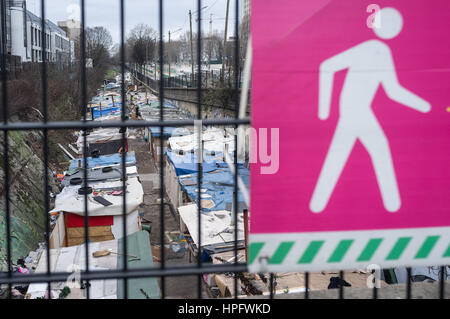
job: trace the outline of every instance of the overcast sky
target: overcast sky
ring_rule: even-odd
[[[86,7],[85,9],[87,26],[104,26],[110,31],[115,43],[120,42],[120,23],[119,8],[120,4],[119,0],[85,0]],[[197,31],[196,15],[197,7],[197,0],[164,0],[164,34],[167,39],[168,29],[172,32],[180,28],[184,29],[172,35],[170,39],[176,39],[183,33],[189,30],[189,10],[193,11],[193,32]],[[125,23],[126,35],[136,25],[140,23],[144,23],[149,25],[159,32],[159,23],[158,19],[159,11],[159,0],[124,0],[125,6]],[[54,22],[70,19],[80,20],[80,0],[46,0],[46,17]],[[202,28],[203,32],[209,32],[209,24],[210,14],[213,14],[213,30],[223,30],[225,23],[226,0],[202,0],[202,7],[208,6],[202,12]],[[233,35],[234,31],[235,13],[235,0],[230,0],[230,11],[228,31],[229,36]],[[27,0],[27,9],[37,15],[41,17],[40,0]]]

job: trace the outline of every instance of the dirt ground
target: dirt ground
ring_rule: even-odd
[[[143,221],[143,225],[151,225],[151,235],[150,237],[151,245],[158,250],[161,246],[161,222],[160,224],[161,205],[157,202],[160,197],[159,180],[159,167],[155,166],[155,161],[150,150],[150,144],[145,140],[141,134],[133,134],[137,132],[130,129],[131,137],[128,142],[129,144],[129,151],[135,151],[137,165],[140,178],[144,190]],[[198,286],[198,276],[183,276],[181,277],[165,277],[165,298],[182,298],[187,299],[198,298],[197,288]],[[182,253],[175,253],[171,247],[169,242],[165,238],[165,265],[169,267],[189,264],[188,252]],[[179,216],[177,211],[171,212],[169,205],[164,205],[164,231],[179,231]],[[205,285],[202,283],[202,297],[206,299],[208,295],[205,289]],[[170,203],[168,196],[165,193],[164,203]],[[155,261],[155,267],[160,267],[160,263]],[[161,288],[161,277],[158,281]]]

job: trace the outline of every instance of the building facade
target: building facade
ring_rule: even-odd
[[[26,1],[12,1],[9,8],[10,14],[10,30],[11,38],[10,42],[11,48],[10,55],[21,57],[21,62],[41,62],[45,59],[46,61],[61,64],[67,64],[72,61],[70,40],[65,31],[49,20],[45,20],[43,31],[42,19],[26,9]],[[43,46],[43,35],[45,38],[45,49]]]
[[[78,40],[81,34],[81,23],[82,22],[71,19],[64,21],[59,21],[57,22],[58,26],[66,32],[68,37],[72,40],[74,41]]]
[[[64,21],[58,21],[58,26],[65,31],[70,40],[71,50],[71,58],[72,62],[76,60],[77,60],[77,53],[75,50],[76,45],[74,44],[76,43],[80,40],[81,32],[81,23],[82,22],[71,19]]]
[[[11,1],[5,1],[1,9],[1,16],[5,21],[4,26],[2,22],[0,25],[0,29],[1,33],[0,36],[2,40],[4,35],[5,36],[6,42],[5,52],[8,54],[12,53],[11,52],[11,42],[10,44],[11,36],[11,13],[10,9]],[[5,30],[2,29],[5,28]]]

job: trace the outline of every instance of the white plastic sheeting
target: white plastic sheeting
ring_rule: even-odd
[[[202,139],[204,143],[204,150],[211,151],[219,152],[223,152],[225,148],[225,144],[227,144],[229,153],[233,152],[235,148],[234,141],[234,129],[226,129],[226,131],[222,128],[210,128],[203,131],[202,134]],[[188,135],[172,137],[168,139],[169,146],[173,150],[182,150],[186,152],[193,150],[198,149],[198,133]]]
[[[79,195],[78,190],[79,186],[69,186],[64,188],[62,192],[56,197],[55,204],[55,208],[49,213],[56,212],[68,212],[83,216],[84,216],[85,206],[85,195]],[[123,200],[123,196],[117,196],[105,194],[97,194],[113,204],[109,206],[105,206],[97,202],[92,198],[96,195],[92,193],[87,196],[89,216],[102,216],[111,215],[113,216],[122,214]],[[136,210],[141,203],[143,203],[143,188],[137,177],[129,178],[126,182],[126,213],[128,214]],[[114,182],[105,182],[97,184],[93,186],[94,189],[117,188],[122,187],[122,181],[118,181]]]

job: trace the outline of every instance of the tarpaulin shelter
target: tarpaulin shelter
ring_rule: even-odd
[[[202,177],[201,194],[202,210],[206,212],[210,211],[225,210],[231,210],[233,201],[234,181],[234,176],[229,168],[223,167],[210,172],[204,173]],[[179,176],[179,181],[181,186],[181,190],[186,192],[189,198],[198,204],[199,203],[197,177],[197,173],[187,175]],[[239,175],[246,186],[249,187],[249,170],[242,167],[238,169]],[[241,207],[245,207],[244,198],[240,190],[238,192],[238,203]]]
[[[106,181],[118,180],[122,179],[122,169],[120,165],[118,166],[107,166],[99,168],[89,168],[87,172],[87,176],[88,184],[96,183]],[[71,185],[78,185],[83,183],[84,177],[84,169],[77,169],[67,172],[62,181],[61,184],[64,187]],[[138,175],[136,166],[127,166],[126,169],[126,175],[129,177],[136,176]]]
[[[120,270],[124,262],[123,257],[119,255],[124,253],[123,246],[123,239],[114,240],[89,243],[89,267],[91,271],[100,270]],[[128,269],[140,268],[150,268],[154,266],[149,234],[145,231],[140,231],[127,235],[127,253],[138,258],[129,258],[125,257]],[[49,269],[53,272],[71,272],[85,269],[85,244],[70,247],[66,247],[50,250],[51,264]],[[156,299],[160,299],[160,291],[156,277],[148,277],[146,278],[128,279],[127,285],[128,291],[128,298],[135,299]],[[123,286],[123,281],[116,279],[108,279],[106,280],[96,280],[90,281],[89,293],[91,298],[96,299],[120,299],[124,298]],[[49,295],[47,291],[48,287],[48,283],[34,283],[29,285],[27,292],[28,298],[33,299],[45,297],[46,295],[51,298],[58,298],[63,288],[67,286],[67,282],[56,282],[51,285],[52,289]],[[65,298],[70,299],[79,299],[86,298],[86,290],[79,287],[71,287],[70,294]],[[47,252],[45,251],[41,256],[37,267],[35,273],[47,273]],[[107,250],[118,253],[96,258],[91,253]]]
[[[127,235],[139,230],[141,226],[138,213],[138,208],[143,202],[143,188],[137,177],[129,177],[126,182],[126,188],[123,189],[123,181],[107,181],[89,185],[90,191],[87,195],[89,238],[92,241],[98,241],[115,239],[123,237],[123,195],[126,191],[126,211]],[[85,241],[84,229],[85,197],[84,193],[80,193],[80,189],[83,185],[71,185],[66,187],[56,196],[55,207],[48,214],[57,215],[56,225],[51,235],[51,246],[55,248],[66,246],[76,245]]]
[[[87,157],[86,159],[88,168],[97,167],[109,166],[116,165],[122,165],[122,156],[118,153],[114,153],[116,154],[101,155],[98,157]],[[136,159],[134,150],[127,153],[126,160],[126,166],[132,166],[136,165]],[[84,168],[84,159],[80,158],[79,159],[71,160],[69,169],[71,170],[75,169],[79,167]]]

